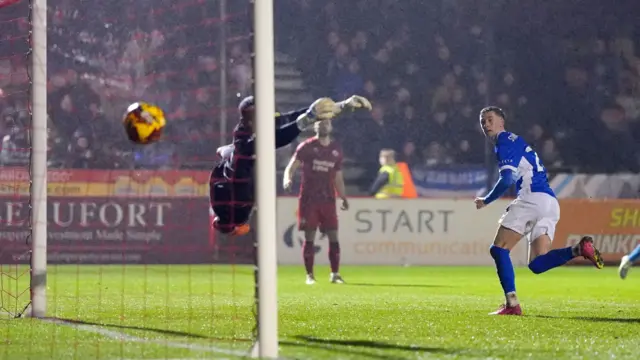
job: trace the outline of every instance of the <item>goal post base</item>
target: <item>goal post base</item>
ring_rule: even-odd
[[[260,354],[260,343],[257,339],[256,341],[253,345],[250,350],[249,355],[250,358],[259,359],[270,359],[275,360],[273,359],[278,359],[281,357],[273,357],[275,358],[269,357],[261,357]]]

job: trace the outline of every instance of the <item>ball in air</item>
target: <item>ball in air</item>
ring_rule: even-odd
[[[123,119],[123,125],[126,133],[129,140],[137,144],[149,144],[157,141],[161,138],[166,122],[163,110],[159,106],[144,102],[137,102],[129,105]]]

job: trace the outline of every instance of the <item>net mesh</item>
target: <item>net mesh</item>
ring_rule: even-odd
[[[30,299],[29,284],[29,267],[24,264],[29,262],[29,246],[28,225],[29,205],[27,195],[29,191],[29,173],[30,141],[28,129],[31,123],[29,102],[30,90],[29,60],[30,46],[29,28],[30,10],[28,2],[4,1],[0,3],[0,137],[3,141],[0,145],[0,162],[11,169],[0,168],[0,264],[0,313],[10,317],[19,315],[28,304]]]
[[[7,346],[1,352],[4,358],[186,358],[194,354],[239,355],[247,351],[254,339],[255,324],[254,305],[253,243],[250,238],[219,237],[210,229],[209,178],[217,147],[229,141],[231,126],[235,124],[237,99],[251,91],[251,64],[248,3],[234,2],[179,0],[132,1],[120,0],[107,2],[49,1],[48,8],[48,194],[48,322],[28,329],[13,325],[4,327]],[[28,105],[29,1],[4,6],[0,1],[0,77],[2,122],[0,129],[10,135],[8,143],[3,143],[3,156],[0,171],[2,229],[0,235],[2,311],[15,318],[29,304],[29,156],[28,131],[30,124]],[[125,108],[134,101],[149,101],[163,108],[169,120],[163,141],[139,147],[127,141],[119,121]],[[57,334],[31,347],[33,338],[49,331]]]

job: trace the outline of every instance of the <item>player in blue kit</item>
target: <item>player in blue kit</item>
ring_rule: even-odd
[[[540,274],[566,263],[576,257],[581,256],[589,260],[600,270],[604,265],[601,255],[594,245],[592,237],[584,236],[576,246],[550,250],[557,222],[560,218],[560,210],[558,201],[549,185],[546,171],[537,154],[521,137],[506,131],[504,127],[505,117],[503,110],[497,107],[491,106],[480,110],[480,124],[485,135],[494,143],[499,167],[500,178],[493,188],[486,196],[475,199],[476,208],[481,209],[499,198],[515,183],[517,191],[517,197],[507,208],[499,221],[499,226],[493,243],[490,248],[490,254],[495,262],[498,276],[506,298],[505,304],[490,315],[522,315],[522,310],[516,294],[514,269],[510,257],[510,252],[524,236],[528,236],[530,249],[528,267],[534,274]]]
[[[621,279],[626,279],[628,272],[633,265],[635,261],[640,260],[640,244],[638,244],[631,253],[622,257],[621,262],[619,268],[619,275]]]

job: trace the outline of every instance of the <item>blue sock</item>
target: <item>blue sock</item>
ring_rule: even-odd
[[[510,257],[510,252],[509,250],[492,245],[490,248],[490,253],[495,262],[498,276],[503,289],[505,294],[515,292],[515,275],[512,263]]]
[[[640,259],[640,244],[638,244],[635,248],[629,255],[629,259],[631,262],[635,262],[636,260]]]
[[[565,264],[570,260],[574,258],[572,247],[566,247],[568,248],[556,249],[552,250],[545,254],[537,257],[529,264],[529,268],[533,273],[538,274],[542,273],[554,268]]]

